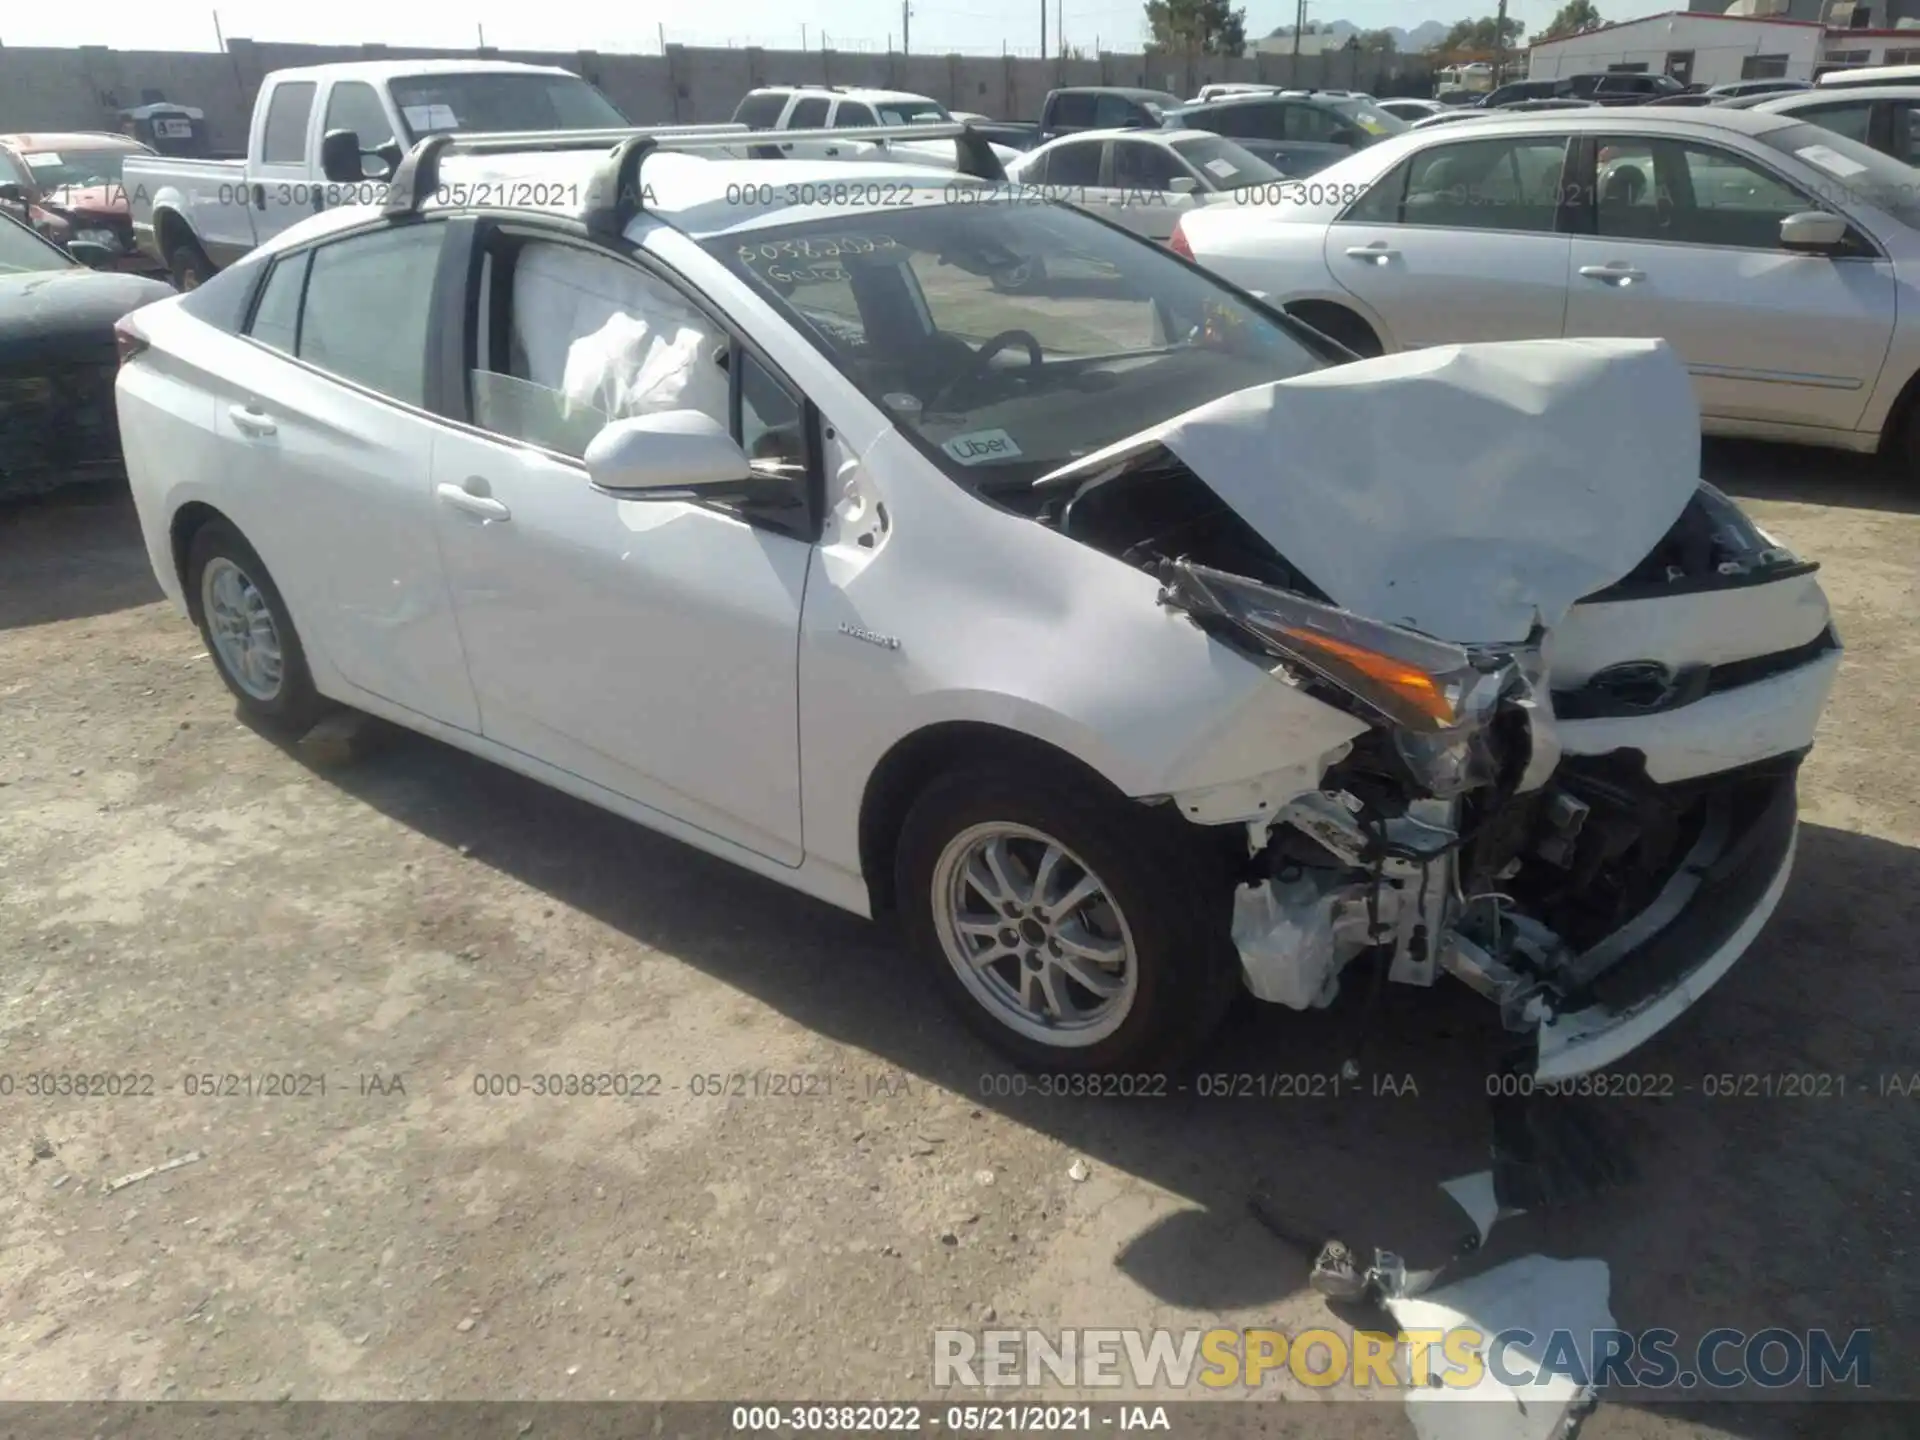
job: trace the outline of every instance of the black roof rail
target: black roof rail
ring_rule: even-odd
[[[753,133],[746,126],[729,123],[700,125],[481,134],[438,133],[420,139],[405,155],[391,177],[383,213],[391,219],[413,216],[439,189],[439,164],[447,154],[467,155],[545,153],[613,148],[640,135],[672,139],[717,137],[723,142]]]
[[[446,155],[528,154],[601,149],[606,154],[588,187],[584,219],[591,233],[619,236],[644,206],[640,172],[646,158],[662,148],[685,152],[766,145],[768,133],[777,133],[781,144],[818,141],[872,143],[953,140],[957,148],[957,173],[985,181],[1005,181],[1006,171],[990,141],[968,121],[937,124],[757,132],[738,124],[482,135],[437,134],[422,139],[405,155],[393,175],[383,213],[390,219],[412,218],[439,188],[439,164]]]

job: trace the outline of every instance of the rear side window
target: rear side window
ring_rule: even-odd
[[[798,101],[794,106],[786,127],[792,129],[810,129],[825,128],[828,112],[829,101],[821,97],[808,97]]]
[[[247,333],[260,343],[288,355],[297,355],[301,306],[313,252],[309,251],[276,261],[262,291]]]
[[[314,82],[288,82],[277,85],[270,99],[262,145],[262,162],[269,164],[296,164],[305,161],[307,128],[316,90]]]
[[[1057,128],[1075,127],[1080,128],[1093,128],[1095,112],[1094,96],[1082,93],[1057,95],[1054,100],[1052,123]]]
[[[833,128],[870,128],[877,124],[871,108],[862,103],[852,102],[841,102],[836,110],[833,121]]]
[[[445,231],[440,224],[418,223],[329,242],[314,249],[300,316],[296,354],[310,364],[411,406],[424,403],[425,357],[436,268]]]
[[[732,118],[734,123],[744,124],[753,129],[760,130],[772,129],[776,126],[788,99],[784,93],[751,93],[741,101]]]

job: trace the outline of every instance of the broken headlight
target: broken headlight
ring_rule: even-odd
[[[1239,636],[1279,661],[1294,682],[1386,728],[1407,768],[1436,796],[1452,796],[1492,778],[1497,767],[1488,747],[1487,728],[1502,695],[1519,676],[1511,656],[1479,652],[1190,562],[1178,561],[1162,566],[1163,598],[1199,618],[1227,622]]]

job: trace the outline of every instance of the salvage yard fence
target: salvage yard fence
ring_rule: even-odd
[[[1185,97],[1207,83],[1252,82],[1357,89],[1379,94],[1430,94],[1431,73],[1422,57],[1341,52],[1297,57],[1283,53],[1254,53],[1241,58],[1104,52],[1088,59],[666,46],[664,54],[312,45],[229,39],[225,52],[121,51],[93,45],[74,48],[0,47],[0,133],[116,129],[116,110],[161,100],[201,108],[215,150],[243,150],[254,97],[264,76],[276,69],[346,60],[488,58],[561,66],[597,84],[636,124],[726,121],[745,92],[759,85],[802,83],[893,88],[928,95],[954,108],[1008,120],[1036,120],[1047,90],[1065,85],[1126,85],[1168,90]]]

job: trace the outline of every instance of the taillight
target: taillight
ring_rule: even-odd
[[[1177,222],[1169,241],[1169,247],[1173,252],[1190,261],[1195,258],[1190,244],[1184,232],[1184,218]]]
[[[149,348],[150,341],[132,322],[130,318],[123,318],[115,323],[114,330],[118,363],[122,366]]]

